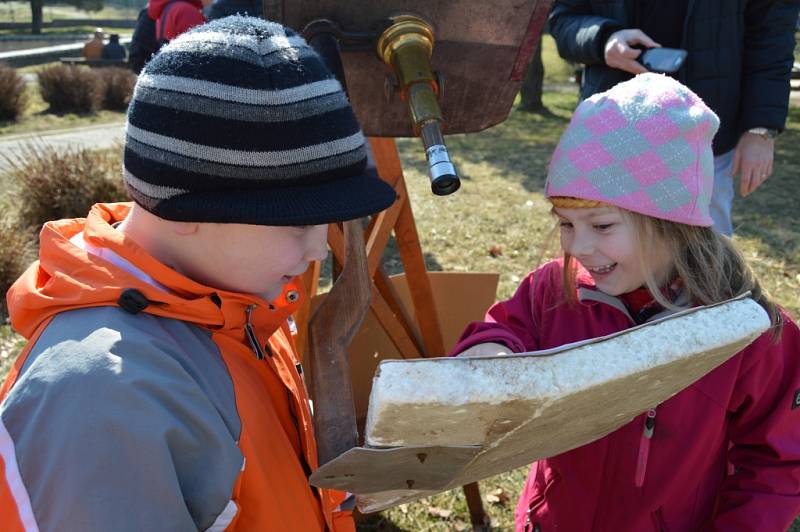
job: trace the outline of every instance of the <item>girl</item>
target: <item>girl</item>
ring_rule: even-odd
[[[623,330],[683,306],[716,303],[748,291],[769,313],[773,327],[744,350],[683,391],[600,440],[533,464],[516,510],[518,531],[665,530],[738,530],[785,531],[800,511],[800,333],[796,325],[771,301],[730,241],[713,230],[708,206],[713,182],[712,138],[719,124],[717,117],[694,93],[669,77],[646,73],[580,103],[553,156],[545,189],[559,223],[564,258],[547,264],[527,276],[511,299],[492,306],[483,322],[470,325],[453,351],[466,356],[539,350]]]

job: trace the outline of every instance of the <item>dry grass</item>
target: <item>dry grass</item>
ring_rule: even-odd
[[[87,114],[96,112],[101,106],[104,98],[103,83],[97,73],[86,67],[59,64],[41,70],[37,73],[40,93],[43,100],[49,104],[48,112],[57,113],[70,113]]]
[[[50,220],[84,216],[92,204],[102,201],[119,201],[128,198],[121,180],[120,149],[99,151],[80,149],[57,150],[42,144],[29,144],[17,157],[8,159],[12,167],[9,176],[13,188],[11,193],[16,210],[16,216],[19,226],[29,228],[36,233],[44,222]]]
[[[90,206],[96,202],[124,200],[127,196],[123,186],[120,171],[120,150],[91,151],[74,149],[65,151],[57,151],[42,145],[30,144],[15,158],[9,160],[14,168],[3,177],[1,184],[4,192],[0,207],[0,293],[4,294],[13,282],[35,258],[35,248],[38,231],[44,222],[49,220],[85,216]],[[4,297],[0,303],[0,318],[7,315]]]
[[[20,117],[26,108],[28,97],[28,93],[26,90],[26,85],[23,79],[14,68],[0,64],[0,121],[15,121]]]
[[[137,78],[136,74],[127,68],[113,67],[98,69],[96,72],[102,81],[104,89],[104,93],[103,108],[114,111],[125,111],[130,101]]]
[[[107,123],[123,122],[125,117],[124,113],[117,111],[102,110],[91,114],[78,114],[74,113],[56,114],[48,112],[48,104],[42,100],[37,84],[29,84],[28,89],[28,103],[24,112],[16,121],[0,122],[0,140],[4,140],[10,136],[30,133],[49,132],[84,126]]]
[[[20,337],[12,332],[10,327],[2,326],[0,329],[0,375],[5,376],[11,367],[16,357],[16,354],[21,350],[24,345],[24,340]]]
[[[29,233],[23,230],[17,225],[16,220],[6,211],[0,216],[0,293],[4,294],[13,283],[23,272],[27,266],[35,257],[33,241]],[[6,301],[4,297],[0,301],[0,316],[7,316]]]
[[[27,133],[44,132],[104,123],[122,122],[135,85],[136,77],[130,70],[119,68],[109,68],[92,70],[80,68],[81,83],[90,85],[92,92],[91,101],[79,94],[80,87],[72,87],[66,94],[58,93],[60,85],[69,82],[68,75],[75,71],[64,71],[65,66],[57,62],[16,70],[0,66],[0,137]],[[48,79],[42,87],[37,83],[26,84],[16,75],[24,72]],[[15,83],[12,79],[18,79],[21,96],[15,105],[10,87]],[[13,117],[3,118],[4,109],[18,104],[18,113]],[[54,91],[58,100],[54,105],[42,98],[45,93],[50,100]],[[85,99],[77,105],[68,102]]]

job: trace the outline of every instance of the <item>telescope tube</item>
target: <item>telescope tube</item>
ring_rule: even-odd
[[[432,70],[430,62],[434,41],[434,35],[431,26],[422,19],[409,15],[403,15],[392,18],[390,25],[378,39],[377,49],[379,57],[392,68],[398,80],[401,96],[408,104],[415,130],[422,139],[428,161],[432,192],[437,195],[449,195],[460,188],[460,181],[449,155],[441,132],[442,116],[438,101],[438,96],[441,88]]]

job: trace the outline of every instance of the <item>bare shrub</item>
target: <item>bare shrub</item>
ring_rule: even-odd
[[[7,159],[11,167],[8,181],[16,185],[12,193],[20,225],[38,232],[44,221],[85,216],[92,204],[99,202],[126,201],[127,195],[122,181],[121,168],[121,149],[95,150],[76,148],[58,150],[41,144],[28,144],[16,157]]]
[[[49,104],[49,111],[56,113],[74,113],[83,114],[94,113],[99,109],[103,101],[104,93],[103,81],[97,73],[86,67],[70,65],[55,65],[38,71],[39,88],[43,100]]]
[[[103,105],[104,109],[125,111],[130,101],[137,78],[136,74],[127,68],[113,67],[103,68],[98,70],[98,75],[102,78],[104,87],[104,100]]]
[[[0,222],[0,296],[0,318],[4,318],[8,315],[7,310],[5,294],[16,279],[21,275],[28,265],[35,258],[34,249],[34,241],[28,231],[18,226],[7,211],[1,215]]]
[[[19,75],[15,69],[4,64],[0,64],[0,120],[15,120],[24,112],[28,99],[25,80]]]

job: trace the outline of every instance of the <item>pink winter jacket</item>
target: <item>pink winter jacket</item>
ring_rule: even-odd
[[[800,330],[786,315],[780,343],[772,343],[770,330],[741,352],[675,396],[650,410],[652,437],[645,436],[646,412],[611,434],[585,446],[533,464],[515,512],[517,531],[692,531],[697,530],[785,532],[800,510]],[[551,348],[570,342],[605,335],[631,327],[633,323],[621,301],[596,291],[589,275],[583,270],[578,279],[580,302],[571,306],[562,301],[561,261],[550,262],[524,279],[512,299],[491,306],[484,322],[470,324],[453,350],[455,354],[481,342],[503,343],[516,352]],[[563,422],[580,424],[580,418]]]

